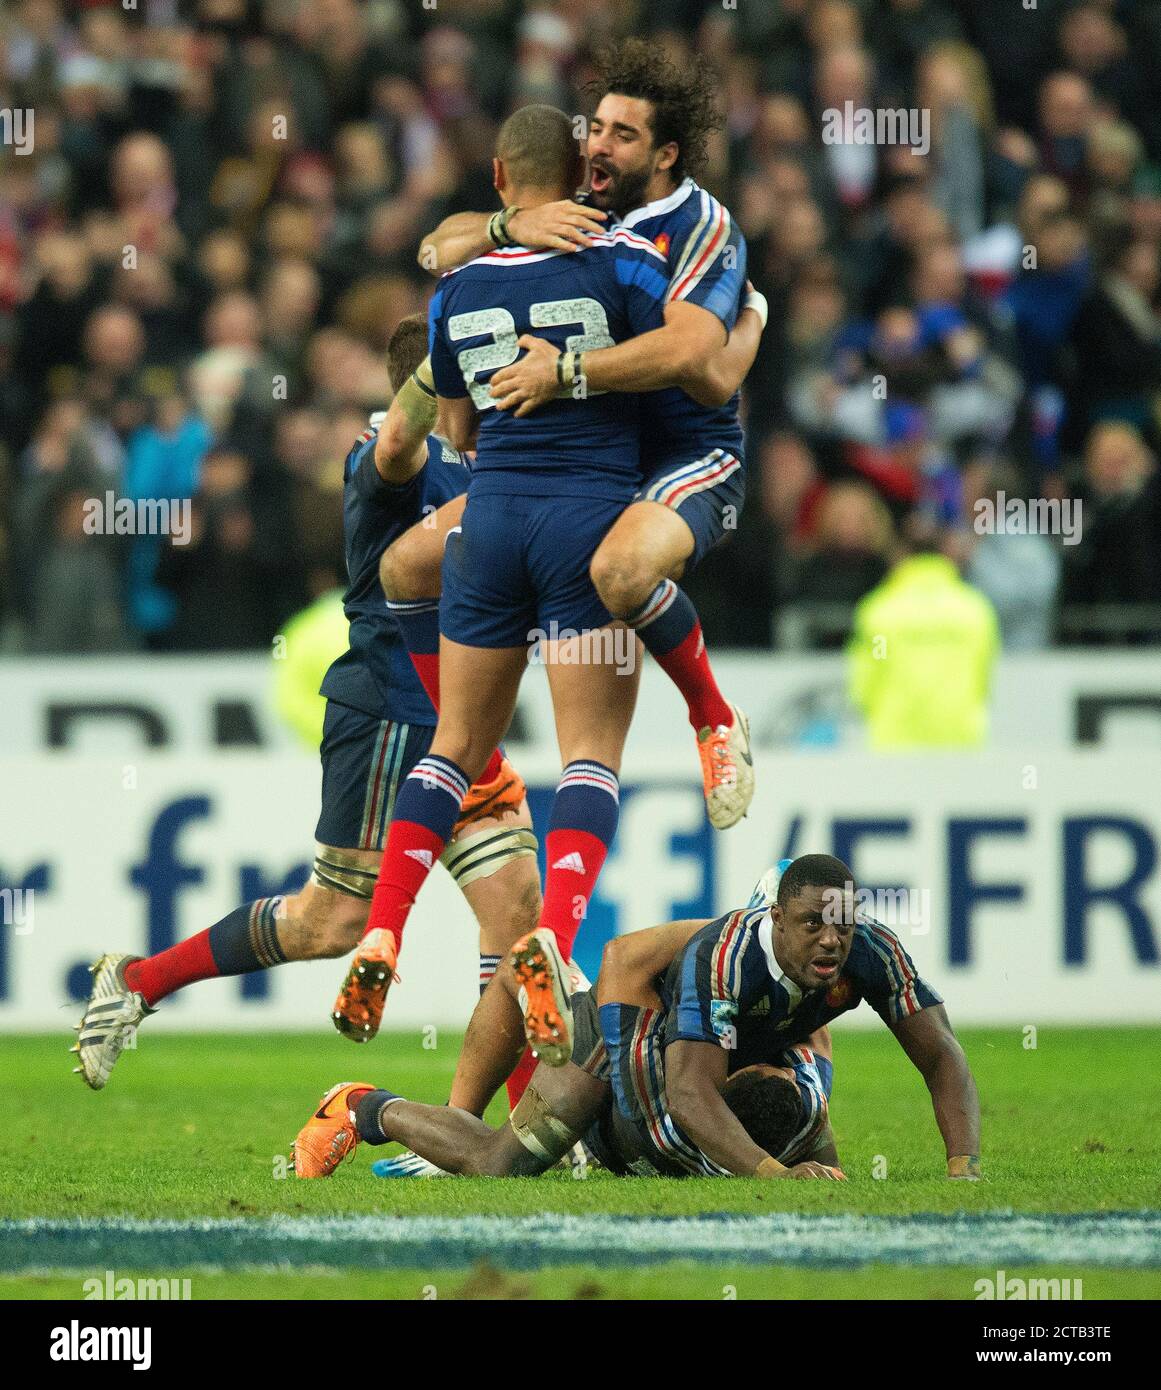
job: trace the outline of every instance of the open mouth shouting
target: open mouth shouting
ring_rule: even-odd
[[[593,163],[591,167],[590,180],[591,191],[598,196],[607,194],[611,188],[614,181],[614,176],[612,171],[601,165]]]

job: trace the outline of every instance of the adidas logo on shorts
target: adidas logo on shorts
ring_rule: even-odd
[[[550,867],[554,869],[564,869],[584,874],[585,870],[584,862],[579,852],[572,852],[558,860]]]
[[[411,849],[404,851],[406,856],[414,859],[429,869],[432,867],[433,861],[432,851],[426,849]]]

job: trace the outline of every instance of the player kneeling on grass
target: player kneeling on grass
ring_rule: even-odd
[[[947,1154],[948,1177],[972,1179],[979,1176],[979,1103],[974,1080],[938,995],[922,978],[892,931],[855,913],[855,886],[848,866],[828,855],[805,855],[764,877],[748,907],[709,922],[676,923],[619,939],[607,948],[598,985],[600,1039],[590,1029],[594,1002],[582,995],[573,998],[579,1020],[572,1061],[556,1077],[543,1063],[505,1128],[495,1132],[479,1121],[362,1087],[335,1088],[296,1142],[297,1172],[324,1176],[362,1138],[371,1142],[398,1139],[447,1171],[483,1173],[539,1172],[532,1161],[566,1149],[599,1122],[611,1084],[620,1131],[634,1134],[653,1170],[785,1176],[786,1167],[747,1133],[728,1102],[729,1079],[755,1065],[785,1065],[787,1051],[811,1042],[822,1054],[826,1024],[866,999],[892,1031],[927,1083]],[[830,1062],[805,1048],[826,1093],[829,1089]],[[318,1156],[325,1136],[330,1164]]]

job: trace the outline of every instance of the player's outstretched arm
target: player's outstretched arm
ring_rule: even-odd
[[[666,1094],[670,1116],[708,1158],[731,1174],[738,1176],[774,1178],[836,1177],[836,1172],[815,1160],[787,1168],[754,1143],[724,1100],[722,1093],[728,1074],[728,1059],[725,1051],[715,1043],[680,1040],[669,1044],[665,1051]]]
[[[694,935],[708,924],[709,919],[686,919],[639,930],[611,939],[604,948],[595,988],[598,1004],[617,1003],[642,1008],[659,1008],[661,1002],[654,986],[657,977],[664,973]]]
[[[936,1120],[945,1143],[949,1178],[975,1179],[979,1178],[980,1120],[978,1092],[964,1052],[953,1032],[943,1004],[924,1009],[894,1026],[892,1030],[906,1053],[923,1077],[931,1095]]]
[[[374,457],[376,470],[384,482],[395,485],[406,483],[420,471],[426,459],[426,439],[435,424],[438,403],[432,376],[430,358],[426,358],[397,391],[380,427],[375,446]]]
[[[561,200],[529,209],[515,209],[501,225],[494,221],[495,213],[459,213],[447,218],[421,242],[417,259],[421,267],[434,275],[441,275],[501,246],[518,245],[540,250],[573,251],[589,246],[591,236],[601,230],[608,213],[568,200]]]

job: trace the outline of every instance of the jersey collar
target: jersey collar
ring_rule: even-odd
[[[768,910],[760,922],[757,935],[766,960],[768,972],[773,981],[784,989],[788,996],[788,1013],[794,1012],[802,1001],[804,994],[803,990],[783,972],[775,957],[772,935],[773,929],[771,912]]]
[[[687,176],[674,192],[664,198],[653,201],[631,211],[621,220],[620,225],[631,228],[640,221],[671,212],[688,198],[696,187],[692,178]]]

